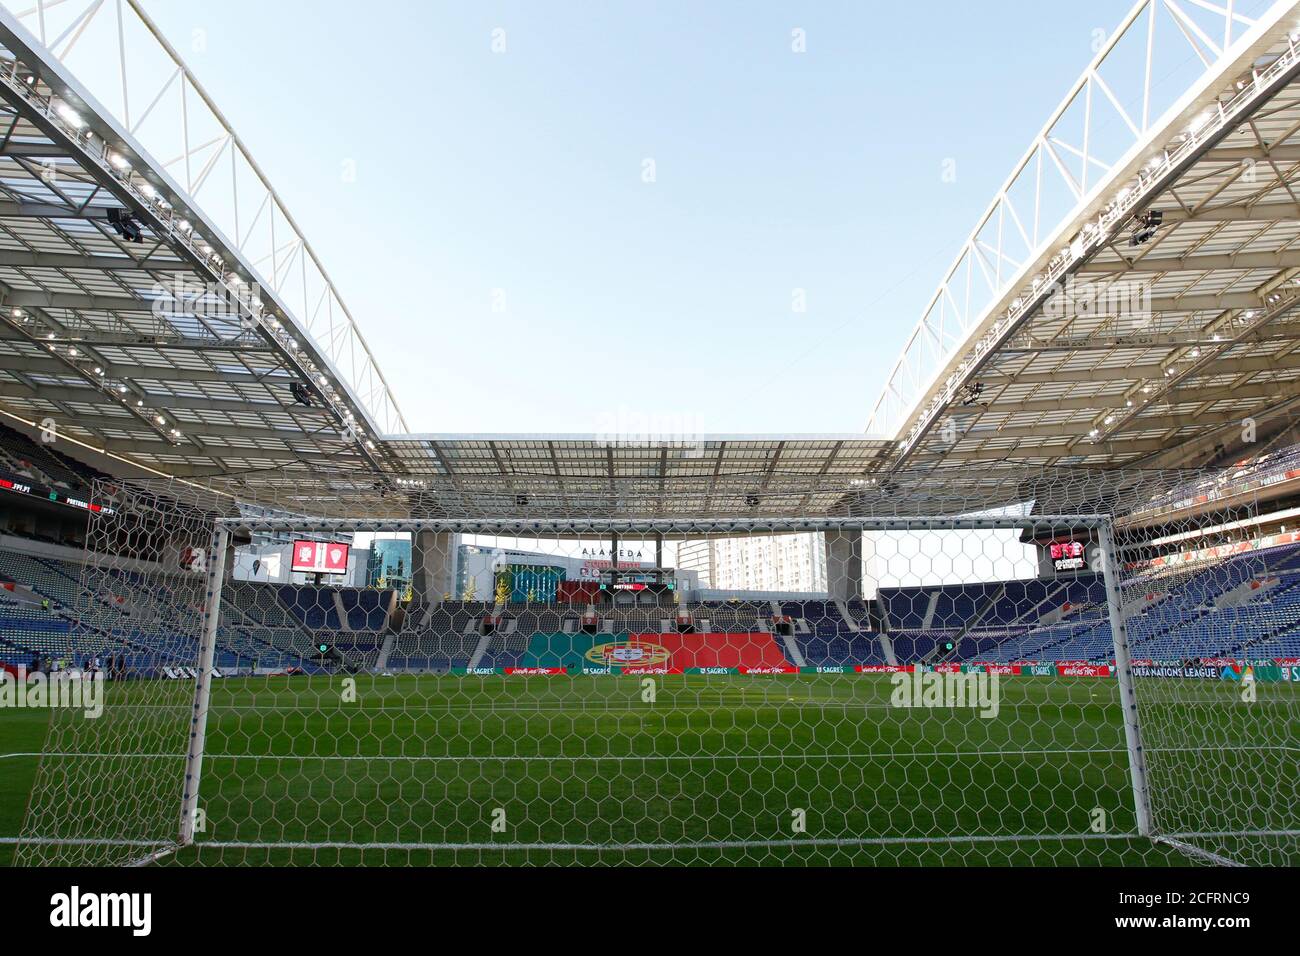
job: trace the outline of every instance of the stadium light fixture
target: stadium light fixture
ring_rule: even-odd
[[[137,243],[144,243],[143,229],[129,210],[114,208],[109,208],[108,213],[108,221],[118,236],[127,241]]]
[[[308,407],[313,407],[312,396],[310,390],[304,383],[294,381],[290,383],[290,391],[295,403]]]

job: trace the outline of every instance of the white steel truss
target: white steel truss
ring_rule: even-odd
[[[174,47],[168,42],[137,0],[0,0],[0,18],[10,31],[15,26],[31,35],[35,54],[66,69],[89,102],[81,105],[119,126],[127,145],[178,193],[196,227],[203,222],[209,245],[225,251],[226,262],[245,262],[267,294],[283,305],[284,317],[312,341],[367,412],[376,432],[394,433],[408,430],[403,415],[359,328],[306,237],[243,142]]]
[[[994,343],[1038,305],[1034,294],[1069,274],[1106,238],[1104,232],[1126,222],[1140,204],[1142,189],[1116,189],[1142,169],[1151,185],[1185,156],[1193,155],[1286,64],[1250,73],[1263,55],[1287,44],[1287,31],[1296,28],[1296,2],[1284,0],[1272,4],[1200,0],[1139,0],[1094,58],[1043,127],[985,211],[909,337],[869,418],[869,433],[894,436],[906,453],[934,419],[926,416],[949,401]],[[1244,72],[1248,82],[1237,87],[1239,103],[1222,103],[1220,89]]]

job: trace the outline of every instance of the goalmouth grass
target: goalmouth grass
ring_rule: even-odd
[[[899,708],[888,675],[815,675],[663,675],[655,677],[445,676],[237,678],[214,681],[199,802],[202,818],[194,845],[163,857],[160,862],[201,865],[555,863],[997,865],[1165,865],[1189,862],[1187,854],[1137,836],[1128,759],[1115,679],[1049,676],[1003,678],[995,717],[971,708]],[[192,684],[184,680],[109,684],[104,717],[88,722],[80,714],[12,711],[0,715],[0,753],[45,755],[0,757],[0,861],[9,859],[36,780],[23,835],[41,840],[118,841],[140,858],[176,838]],[[1196,722],[1200,744],[1149,752],[1153,781],[1196,779],[1203,799],[1234,800],[1239,789],[1266,784],[1276,799],[1251,798],[1256,809],[1239,827],[1294,848],[1294,838],[1267,835],[1290,829],[1300,777],[1291,748],[1266,746],[1234,712],[1249,705],[1288,720],[1297,690],[1289,683],[1262,685],[1253,705],[1238,703],[1234,687],[1210,681],[1163,681],[1142,715],[1154,725]],[[1175,833],[1179,806],[1155,804],[1157,827]],[[1294,727],[1277,729],[1270,739],[1295,739]]]

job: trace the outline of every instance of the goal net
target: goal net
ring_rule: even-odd
[[[48,562],[69,583],[76,620],[63,665],[103,683],[103,713],[54,708],[17,852],[23,864],[1125,864],[1298,862],[1296,739],[1300,724],[1300,546],[1262,514],[1253,494],[1201,488],[1199,475],[1050,475],[996,496],[935,494],[933,481],[857,489],[836,515],[807,519],[748,500],[730,517],[583,517],[521,495],[495,515],[470,513],[416,487],[381,495],[288,486],[251,504],[232,489],[157,482],[102,485],[83,562]]]

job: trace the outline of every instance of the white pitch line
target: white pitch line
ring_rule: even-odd
[[[622,843],[600,844],[570,843],[443,843],[385,842],[366,843],[339,841],[304,842],[201,841],[192,845],[197,849],[271,849],[304,850],[336,849],[353,850],[496,851],[547,850],[589,852],[663,851],[824,846],[909,845],[1096,840],[1143,840],[1137,832],[1115,833],[1090,833],[963,835],[908,837],[857,837],[766,840],[704,841],[674,843]],[[0,845],[23,843],[45,845],[88,845],[166,848],[173,845],[160,841],[47,837],[0,837]],[[1157,836],[1156,840],[1167,843],[1171,840],[1222,837],[1300,837],[1300,829],[1189,832]]]
[[[1122,754],[1127,752],[1125,747],[1084,749],[1052,748],[1017,750],[843,753],[666,754],[654,755],[391,755],[323,755],[206,753],[204,759],[303,761],[327,762],[396,761],[421,762],[569,762],[700,761],[731,762],[747,760],[796,761],[800,760],[913,759],[1056,756],[1063,755],[1081,756]],[[0,754],[0,759],[7,757],[37,757],[103,759],[183,759],[184,753],[151,753],[51,752],[46,754],[34,753]],[[1173,748],[1147,748],[1150,753],[1203,753],[1207,751],[1229,751],[1236,754],[1245,751],[1300,751],[1300,747],[1284,745],[1208,745]]]
[[[199,849],[363,850],[479,851],[567,851],[600,853],[645,851],[652,852],[762,848],[775,848],[912,845],[1091,840],[1137,840],[1144,839],[1135,832],[1116,834],[1102,833],[1062,834],[957,835],[926,837],[854,837],[765,840],[698,841],[675,843],[620,843],[602,844],[568,843],[413,843],[286,842],[202,841],[193,845]]]

